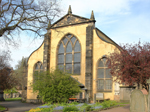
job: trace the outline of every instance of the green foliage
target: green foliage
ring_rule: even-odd
[[[99,109],[100,108],[94,109],[94,107],[99,106],[101,107],[102,105],[104,110],[104,108],[107,108],[118,105],[118,104],[122,104],[119,102],[113,101],[111,100],[107,101],[103,100],[105,101],[101,103],[98,102],[94,104],[90,105],[89,105],[85,103],[81,106],[80,106],[78,110],[78,107],[76,105],[80,103],[75,102],[77,103],[73,102],[68,104],[68,103],[52,104],[54,105],[50,104],[51,105],[53,106],[50,106],[49,111],[47,111],[48,109],[46,110],[42,110],[42,108],[38,109],[40,108],[34,109],[32,109],[28,112],[38,112],[36,111],[41,112],[49,112],[51,110],[52,111],[56,112],[55,111],[57,110],[53,110],[54,108],[60,106],[64,106],[63,112],[74,111],[81,111],[79,112],[88,111],[94,111],[92,110],[98,111]]]
[[[98,106],[102,104],[100,102],[96,102],[95,105],[96,106]]]
[[[5,107],[1,106],[0,107],[0,111],[2,111],[6,109]]]
[[[65,107],[63,110],[63,112],[74,111],[79,111],[79,109],[75,106],[68,106],[70,107]]]
[[[19,98],[8,98],[4,100],[6,101],[20,101],[21,99],[21,97],[17,97]]]
[[[86,111],[90,111],[94,110],[91,105],[88,105],[85,109]]]
[[[27,58],[22,58],[22,60],[19,60],[16,66],[14,67],[16,68],[12,74],[14,78],[15,77],[16,78],[18,83],[18,87],[21,87],[22,90],[24,90],[27,84],[26,74],[26,70],[27,62],[26,64]]]
[[[7,90],[9,89],[4,90],[5,95],[7,93],[11,94],[9,93],[17,93],[17,90],[14,88],[11,89]]]
[[[34,80],[32,85],[33,89],[34,92],[38,92],[39,96],[40,95],[44,102],[58,103],[67,102],[70,97],[78,94],[80,91],[79,83],[68,74],[65,73],[58,69],[51,71],[50,73],[49,71],[39,73],[37,72],[34,73]]]
[[[71,102],[70,104],[76,105],[80,104],[77,102]]]
[[[110,101],[103,100],[105,101],[100,104],[104,107],[102,108],[108,108],[114,106],[116,106],[118,103],[115,101],[108,100]]]
[[[85,103],[82,105],[86,106],[89,104]]]

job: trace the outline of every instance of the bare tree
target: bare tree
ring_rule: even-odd
[[[10,55],[10,51],[9,50],[7,51],[0,51],[0,70],[6,68],[11,67],[9,66],[9,62],[11,59]]]
[[[0,37],[4,37],[2,38],[6,41],[12,41],[16,35],[18,33],[21,31],[29,31],[34,32],[38,36],[42,36],[46,31],[47,26],[48,28],[48,23],[54,19],[60,13],[59,2],[58,0],[0,0]]]
[[[13,71],[12,76],[16,78],[18,82],[18,86],[22,88],[20,89],[23,90],[27,87],[27,70],[26,72],[27,68],[27,58],[22,58],[22,60],[19,60],[17,65],[16,66],[16,70],[14,70],[14,73]]]
[[[10,75],[10,74],[12,71],[12,70],[9,65],[10,56],[10,52],[2,51],[0,53],[0,101],[3,100],[4,100],[3,95],[4,92],[3,91],[7,89],[10,89],[16,86],[18,82],[17,81],[15,78]]]

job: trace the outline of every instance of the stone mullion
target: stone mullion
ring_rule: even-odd
[[[49,66],[50,61],[49,63],[50,59],[50,33],[46,33],[48,34],[45,34],[44,42],[44,46],[43,59],[43,67],[44,71],[47,71],[48,70],[50,65]]]
[[[85,85],[88,91],[88,93],[91,101],[93,99],[92,95],[93,97],[92,88],[93,90],[92,85],[93,85],[92,82],[93,84],[92,78],[93,80],[93,69],[92,71],[93,65],[93,59],[92,61],[93,57],[93,46],[92,48],[93,44],[93,26],[91,25],[92,26],[88,25],[90,26],[86,27],[86,66],[85,81]]]

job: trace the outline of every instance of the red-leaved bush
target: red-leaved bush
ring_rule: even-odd
[[[110,63],[108,65],[111,70],[112,77],[113,76],[117,78],[114,80],[120,83],[125,83],[127,85],[139,84],[138,85],[138,87],[140,87],[139,85],[143,85],[141,86],[147,89],[147,85],[146,80],[150,78],[150,43],[146,43],[142,44],[141,43],[139,40],[138,44],[130,44],[120,45],[121,48],[120,52],[115,52],[110,54],[108,57],[110,61]]]

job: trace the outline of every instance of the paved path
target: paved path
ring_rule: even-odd
[[[130,112],[130,105],[128,103],[126,106],[122,107],[118,107],[106,110],[100,111],[98,112]]]
[[[5,112],[23,112],[28,111],[33,108],[35,108],[39,106],[42,106],[38,104],[38,105],[27,103],[23,103],[20,101],[3,101],[5,102],[0,102],[0,105],[8,108],[8,111]]]

